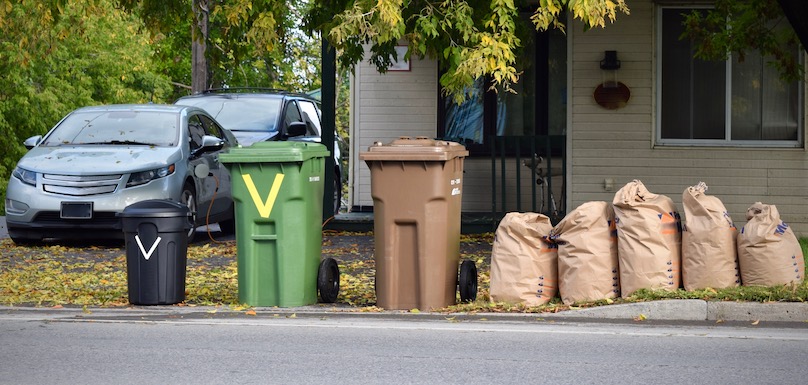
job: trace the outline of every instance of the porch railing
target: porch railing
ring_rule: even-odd
[[[537,135],[535,136],[497,136],[489,138],[491,158],[492,214],[495,227],[506,213],[512,211],[527,212],[539,212],[550,217],[555,225],[566,214],[565,197],[567,189],[566,172],[566,135]],[[533,174],[532,183],[528,183],[523,180],[523,173]],[[561,167],[559,172],[558,161]]]

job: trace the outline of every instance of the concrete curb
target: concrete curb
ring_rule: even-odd
[[[677,321],[755,321],[801,323],[808,325],[808,303],[763,303],[715,302],[700,300],[661,300],[640,303],[609,305],[592,308],[567,310],[556,313],[447,313],[427,312],[415,313],[391,310],[376,312],[360,312],[357,308],[328,306],[322,304],[290,308],[258,307],[253,309],[260,316],[274,315],[289,316],[293,314],[302,317],[354,317],[370,319],[393,319],[417,321],[422,320],[437,320],[449,318],[461,320],[525,322],[535,320],[630,321],[641,320],[670,322]],[[246,312],[233,310],[227,307],[189,306],[139,306],[123,308],[89,308],[87,314],[80,308],[49,308],[0,306],[0,313],[10,314],[15,313],[21,314],[44,315],[55,318],[64,317],[87,318],[91,319],[106,318],[148,317],[153,319],[169,317],[173,315],[204,315],[217,314],[221,316],[236,315]]]

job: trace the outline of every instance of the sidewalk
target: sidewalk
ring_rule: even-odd
[[[707,301],[690,299],[692,300],[666,300],[638,303],[618,304],[582,309],[574,309],[553,313],[481,313],[467,314],[453,313],[450,317],[458,317],[466,319],[493,320],[583,320],[594,321],[598,320],[633,321],[638,320],[661,321],[705,321],[720,322],[724,321],[753,322],[786,322],[808,327],[808,303],[772,303]],[[404,311],[384,311],[380,313],[361,313],[359,309],[344,305],[340,306],[318,304],[304,307],[282,309],[276,308],[256,308],[257,313],[266,312],[285,314],[307,314],[328,316],[343,315],[352,315],[366,317],[395,317],[416,320],[450,316],[444,313],[423,312],[415,314]],[[176,314],[205,313],[217,308],[189,306],[138,306],[133,308],[109,308],[93,309],[94,312],[128,315],[134,312],[143,312],[156,315],[171,313]],[[353,245],[358,245],[359,253],[372,255],[372,236],[352,234],[344,236],[344,241]],[[0,239],[8,237],[5,218],[0,215]],[[33,308],[0,306],[0,312],[16,311]],[[222,313],[233,312],[226,308],[218,308]],[[41,308],[42,312],[50,308]]]

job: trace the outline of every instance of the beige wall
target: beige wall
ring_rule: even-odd
[[[595,29],[585,32],[578,22],[567,30],[571,45],[572,95],[569,134],[571,190],[571,208],[592,200],[612,200],[615,191],[633,179],[640,179],[650,191],[671,197],[682,212],[682,193],[688,187],[702,181],[709,186],[708,194],[715,195],[723,201],[737,225],[745,224],[745,210],[756,201],[776,205],[785,221],[799,234],[808,237],[808,156],[804,148],[755,149],[655,146],[655,30],[655,9],[652,1],[635,1],[630,4],[631,16],[619,15],[617,22],[604,29]],[[631,89],[631,98],[625,109],[604,110],[593,101],[592,93],[603,77],[599,65],[604,50],[616,50],[623,66],[617,73],[618,79]],[[616,187],[610,192],[604,188],[604,179],[613,179]]]
[[[370,172],[366,164],[359,159],[359,154],[366,151],[376,141],[387,143],[401,136],[420,136],[435,137],[437,128],[437,61],[426,59],[415,59],[410,62],[410,71],[390,71],[382,75],[366,60],[357,64],[352,82],[351,103],[351,170],[349,184],[352,206],[372,206],[373,202],[370,193]],[[366,51],[366,59],[370,55]]]
[[[617,21],[603,29],[594,29],[584,32],[581,23],[572,23],[567,30],[569,51],[568,134],[568,185],[567,204],[570,210],[585,202],[596,200],[611,201],[617,189],[633,179],[641,179],[650,191],[671,197],[682,212],[681,199],[684,189],[703,180],[709,187],[709,194],[720,197],[739,226],[745,224],[745,210],[756,201],[777,205],[782,217],[800,236],[808,236],[808,154],[804,148],[755,149],[655,146],[655,7],[651,0],[631,1],[631,15],[619,15]],[[371,206],[369,170],[357,156],[375,141],[387,142],[399,136],[435,136],[437,124],[437,64],[431,60],[412,60],[410,72],[392,72],[382,75],[365,62],[357,66],[352,86],[352,161],[351,186],[353,206]],[[617,110],[608,110],[596,105],[592,96],[595,87],[603,81],[605,74],[598,68],[605,50],[616,50],[622,63],[616,78],[631,89],[631,98],[627,106]],[[463,197],[463,211],[482,212],[491,211],[491,160],[484,158],[466,158]],[[522,171],[522,185],[529,189],[533,177]],[[614,180],[614,188],[607,190],[604,182],[608,179]],[[523,211],[530,205],[530,197],[523,199]],[[511,174],[508,184],[515,187],[515,176]]]

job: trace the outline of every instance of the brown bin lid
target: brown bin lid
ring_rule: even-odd
[[[455,142],[436,140],[424,137],[418,137],[414,138],[406,137],[402,137],[385,144],[378,142],[368,148],[367,152],[360,153],[360,159],[366,161],[447,161],[459,157],[466,157],[469,153],[463,145]]]

